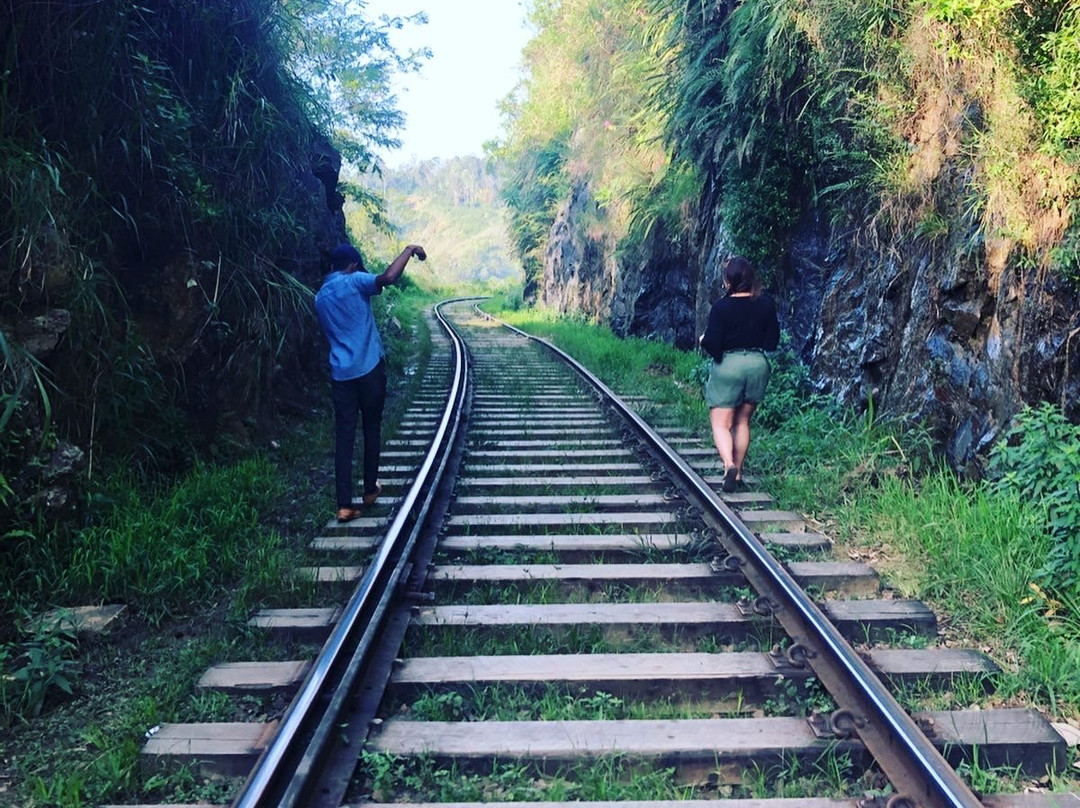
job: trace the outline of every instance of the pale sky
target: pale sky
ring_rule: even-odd
[[[403,147],[381,156],[393,167],[418,159],[482,154],[483,142],[501,137],[501,119],[496,105],[514,88],[518,81],[521,51],[529,37],[522,0],[366,0],[367,16],[374,19],[383,13],[402,17],[422,10],[428,14],[428,24],[391,32],[393,46],[400,51],[426,46],[434,53],[419,73],[399,78],[395,83],[398,105],[406,117],[406,127],[397,134]]]

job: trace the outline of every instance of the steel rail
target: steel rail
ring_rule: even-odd
[[[531,335],[482,311],[477,304],[476,312],[543,346],[568,363],[621,414],[661,460],[670,473],[689,488],[696,505],[730,531],[725,543],[735,561],[760,594],[779,595],[782,602],[771,604],[771,611],[795,642],[806,648],[805,658],[828,691],[841,706],[830,723],[836,734],[857,734],[899,792],[889,802],[890,808],[982,808],[982,803],[863,660],[792,577],[700,475],[626,403],[578,361],[547,340]]]
[[[435,307],[435,315],[451,340],[454,359],[453,376],[446,405],[437,430],[414,481],[404,497],[374,559],[368,567],[284,716],[271,744],[264,751],[232,805],[236,808],[280,808],[298,804],[306,791],[343,699],[374,647],[380,625],[388,613],[389,599],[396,587],[446,465],[446,457],[458,431],[467,391],[468,357],[462,338],[452,329],[440,310],[443,305],[471,298],[443,301]]]

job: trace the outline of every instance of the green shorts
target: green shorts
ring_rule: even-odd
[[[733,408],[743,403],[760,403],[763,398],[771,370],[770,364],[764,353],[756,350],[725,351],[721,361],[712,363],[705,391],[705,397],[708,408]]]

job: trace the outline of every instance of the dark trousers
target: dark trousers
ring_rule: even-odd
[[[376,491],[381,445],[381,424],[387,388],[385,361],[381,360],[371,372],[357,378],[343,381],[332,381],[332,395],[335,417],[335,487],[338,508],[351,507],[353,496],[352,472],[354,448],[358,418],[362,418],[363,440],[363,464],[364,494]]]

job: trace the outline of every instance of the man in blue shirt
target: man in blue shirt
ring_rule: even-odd
[[[374,319],[370,299],[400,278],[410,258],[427,259],[423,248],[417,245],[408,245],[381,275],[368,274],[358,249],[349,244],[342,244],[330,251],[330,271],[315,298],[315,306],[323,332],[330,344],[330,363],[335,421],[335,484],[338,520],[344,522],[360,517],[362,511],[352,505],[352,466],[357,423],[362,416],[364,448],[363,476],[364,482],[362,501],[364,505],[373,505],[382,491],[377,479],[381,446],[381,424],[387,385],[382,343]]]

